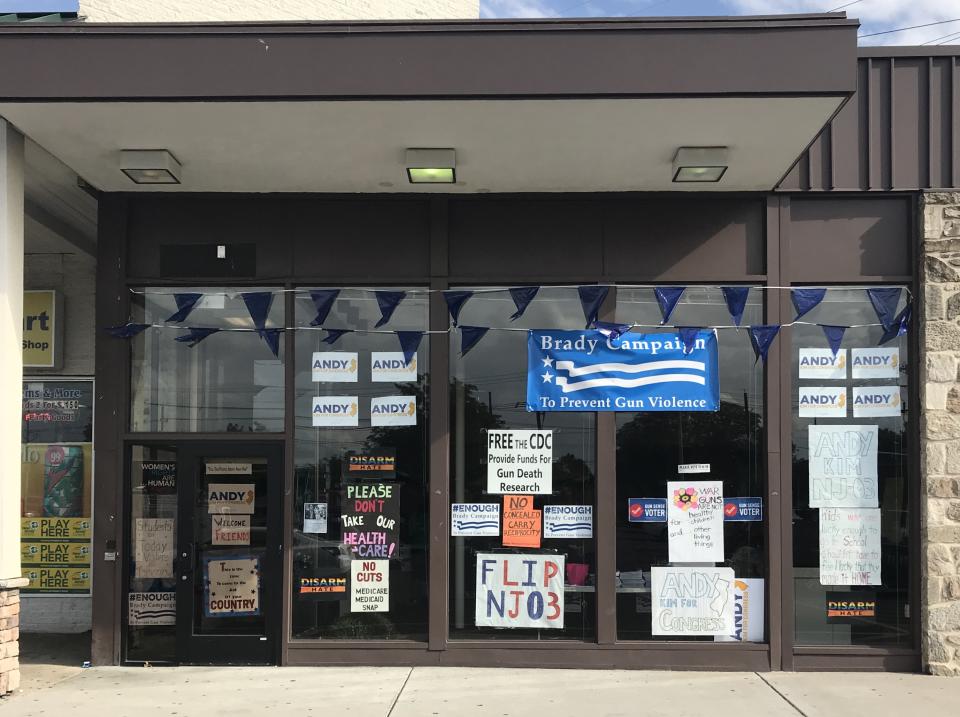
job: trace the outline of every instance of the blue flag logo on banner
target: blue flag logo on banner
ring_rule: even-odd
[[[678,333],[627,333],[617,338],[605,336],[601,331],[530,331],[528,342],[527,411],[717,411],[719,407],[718,353],[716,333],[711,330],[698,331],[691,350],[686,350]]]

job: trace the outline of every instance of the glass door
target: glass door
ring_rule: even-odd
[[[266,444],[204,443],[181,447],[178,453],[179,516],[177,536],[177,659],[180,664],[277,664],[280,614],[280,591],[270,587],[280,585],[281,550],[282,446]]]

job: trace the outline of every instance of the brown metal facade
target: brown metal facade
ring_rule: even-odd
[[[459,284],[684,282],[710,284],[741,282],[785,287],[792,283],[847,284],[898,282],[916,288],[914,195],[830,197],[579,194],[453,197],[440,196],[108,195],[101,200],[97,326],[115,325],[129,319],[131,286],[254,286],[419,285],[440,289]],[[430,343],[431,387],[429,409],[429,626],[427,642],[291,640],[292,553],[289,547],[292,505],[294,418],[288,407],[283,433],[257,435],[285,445],[284,578],[282,664],[474,665],[768,670],[773,669],[863,669],[916,670],[920,668],[919,630],[912,649],[794,647],[790,331],[786,328],[768,357],[766,387],[768,644],[617,641],[615,585],[615,430],[613,413],[597,415],[597,584],[611,588],[598,590],[595,643],[448,640],[450,433],[447,341]],[[123,544],[118,562],[103,562],[101,546],[124,536],[124,452],[134,443],[248,439],[244,434],[147,434],[130,432],[130,344],[101,335],[97,337],[98,466],[95,491],[94,660],[101,664],[122,662]],[[160,259],[169,245],[210,248],[219,243],[253,244],[258,258],[250,273],[234,276],[164,275]],[[789,321],[794,315],[787,292],[766,292],[766,321]],[[913,565],[919,567],[919,460],[912,461]],[[294,332],[286,332],[287,407],[292,406]],[[446,329],[449,317],[441,296],[435,295],[430,312],[430,328]],[[828,231],[833,252],[826,262],[811,241]],[[851,215],[872,218],[869,243]],[[917,426],[911,425],[911,454],[918,459]],[[920,603],[917,569],[911,575],[915,605]],[[911,401],[916,405],[916,376],[911,376]]]

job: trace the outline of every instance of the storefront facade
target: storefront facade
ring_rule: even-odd
[[[77,148],[72,167],[99,186],[97,328],[131,326],[127,338],[97,335],[93,555],[93,653],[98,663],[377,664],[776,670],[953,670],[954,586],[951,376],[951,269],[931,275],[932,258],[951,268],[954,195],[920,190],[955,185],[960,172],[953,98],[960,74],[954,55],[855,56],[855,24],[835,15],[752,23],[504,23],[372,28],[350,58],[373,58],[324,90],[305,74],[270,80],[264,68],[229,87],[223,77],[151,75],[135,84],[113,75],[87,87],[17,88],[0,113],[56,153],[55,122],[35,111],[52,97],[68,98],[76,122],[115,122],[123,143],[155,103],[156,133],[171,122],[229,156],[235,137],[210,130],[218,112],[255,112],[293,133],[299,126],[285,105],[340,102],[346,117],[369,129],[366,102],[382,112],[465,107],[500,125],[456,167],[467,184],[416,191],[373,176],[379,192],[345,175],[342,190],[292,191],[269,162],[257,187],[198,167],[194,187],[135,187],[96,177],[113,169],[94,146]],[[616,342],[651,333],[679,340],[688,327],[716,336],[717,410],[532,410],[529,382],[552,383],[550,355],[534,374],[530,331],[568,332],[599,340],[588,324],[591,302],[598,321],[635,327]],[[576,179],[556,177],[595,154],[598,168],[615,164],[619,137],[572,135],[623,121],[617,101],[642,103],[649,123],[680,99],[715,118],[683,127],[705,146],[709,132],[732,151],[727,185],[688,187],[642,172],[625,183],[619,166]],[[495,137],[541,120],[539,131],[571,153],[481,184],[483,149],[502,157]],[[710,45],[724,66],[657,78],[602,64],[621,51],[667,64],[667,47],[683,40]],[[457,40],[459,78],[378,77],[370,71],[383,56],[428,57]],[[137,43],[214,43],[224,63],[243,57],[244,33],[215,28],[202,41],[187,31],[144,35]],[[724,513],[688,541],[678,525],[690,515],[672,491],[720,498]],[[328,36],[271,28],[273,46],[345,55]],[[769,58],[754,87],[723,85],[729,72]],[[498,50],[517,62],[513,74],[474,75]],[[110,53],[95,27],[78,59],[101,63]],[[712,627],[693,602],[731,602]],[[762,360],[754,327],[781,327]],[[497,461],[516,466],[520,456],[550,469],[496,473]],[[797,288],[818,297],[800,317]],[[567,64],[549,72],[524,52]],[[53,32],[50,49],[77,53]],[[902,334],[891,322],[913,313]],[[817,56],[788,76],[799,56]],[[737,142],[760,143],[736,155]],[[415,132],[404,146],[427,141]]]

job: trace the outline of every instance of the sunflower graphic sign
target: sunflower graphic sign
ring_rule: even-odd
[[[669,560],[675,562],[715,563],[724,561],[722,481],[685,481],[668,481],[667,509]]]

